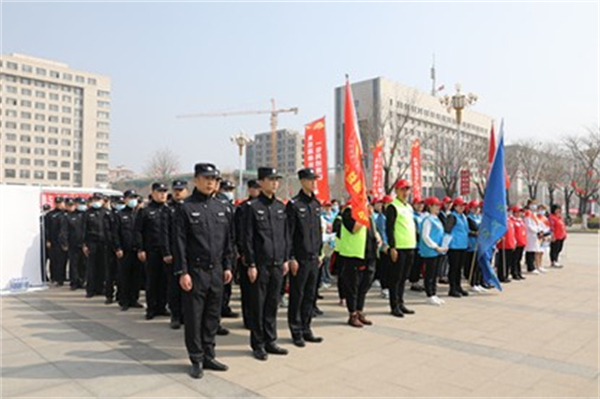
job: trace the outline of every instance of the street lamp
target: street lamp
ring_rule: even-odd
[[[456,93],[451,96],[446,95],[440,98],[440,102],[447,110],[450,114],[454,110],[457,124],[456,149],[456,166],[455,170],[456,174],[456,192],[459,193],[459,182],[458,173],[460,166],[460,158],[458,151],[460,147],[460,140],[462,116],[463,110],[469,106],[473,105],[478,100],[478,96],[472,93],[464,94],[461,91],[461,86],[458,82],[456,85]]]
[[[239,150],[239,181],[238,194],[241,198],[243,191],[243,173],[244,169],[243,164],[243,156],[244,148],[249,144],[254,142],[253,138],[247,136],[241,129],[239,133],[230,137],[231,142],[237,145]]]

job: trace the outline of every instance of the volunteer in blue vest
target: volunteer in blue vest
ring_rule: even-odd
[[[365,325],[372,325],[371,321],[367,319],[364,310],[366,295],[371,285],[375,269],[375,265],[379,243],[378,235],[371,215],[369,215],[370,224],[369,228],[359,223],[352,217],[351,206],[349,205],[342,211],[341,222],[339,226],[339,237],[336,245],[337,255],[337,262],[341,262],[340,286],[342,295],[345,299],[349,314],[348,325],[359,328]],[[372,207],[368,206],[371,214]]]
[[[404,287],[411,268],[414,262],[416,243],[416,226],[413,217],[413,209],[408,200],[411,185],[406,179],[401,179],[396,182],[395,187],[396,197],[386,209],[386,230],[388,241],[391,263],[389,267],[389,276],[390,304],[392,316],[402,317],[406,314],[412,314],[415,312],[405,307],[403,298],[404,292]]]
[[[424,287],[418,283],[423,273],[424,261],[419,254],[419,251],[415,251],[414,263],[413,264],[408,279],[411,284],[410,291],[422,292],[424,291]],[[416,227],[416,241],[419,242],[419,236],[421,233],[422,223],[427,214],[424,210],[425,204],[423,200],[419,197],[413,199],[413,208],[414,212],[413,216]]]
[[[482,293],[486,290],[482,287],[483,281],[481,271],[476,259],[477,251],[477,247],[476,245],[478,233],[482,218],[480,211],[481,209],[481,204],[476,200],[472,200],[467,204],[468,240],[468,244],[464,274],[466,279],[469,279],[470,289],[473,292]]]
[[[449,296],[459,298],[463,296],[468,296],[468,292],[461,287],[461,272],[466,262],[466,253],[468,246],[468,224],[467,219],[464,213],[466,203],[460,196],[454,199],[451,213],[448,215],[445,226],[445,232],[452,235],[449,245],[448,259],[449,261],[449,270],[448,274],[450,287],[449,292]]]
[[[427,297],[427,303],[435,306],[439,306],[445,302],[436,295],[437,286],[436,282],[441,256],[447,252],[448,248],[443,247],[444,229],[443,225],[438,216],[442,203],[437,197],[430,197],[425,200],[425,204],[429,213],[423,218],[421,234],[419,238],[418,249],[419,255],[423,258],[425,265],[425,271],[424,284]]]

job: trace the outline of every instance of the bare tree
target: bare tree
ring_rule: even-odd
[[[433,155],[429,162],[446,195],[451,197],[455,196],[460,174],[461,166],[466,166],[465,163],[471,156],[470,150],[467,145],[460,145],[452,134],[447,135],[441,134],[435,134],[435,139],[431,139],[429,147],[433,150]]]
[[[517,145],[520,147],[517,153],[517,157],[520,167],[520,172],[527,186],[530,199],[536,199],[539,185],[542,179],[542,173],[548,161],[542,150],[542,146],[541,142],[537,142],[529,139],[525,139],[520,141]]]
[[[180,167],[179,161],[176,154],[169,149],[160,149],[153,153],[145,169],[146,176],[160,182],[168,182],[179,171]]]
[[[542,155],[546,157],[547,161],[541,173],[540,180],[545,183],[547,188],[550,202],[551,205],[555,203],[555,192],[564,184],[569,184],[569,180],[565,181],[565,175],[567,172],[568,165],[567,154],[559,150],[556,143],[547,143],[542,151]]]
[[[579,216],[585,215],[586,205],[590,199],[597,197],[600,186],[600,136],[598,127],[594,128],[587,128],[585,133],[581,135],[572,135],[564,138],[564,143],[571,153],[576,166],[575,173],[572,184],[576,194],[580,201],[579,208]]]

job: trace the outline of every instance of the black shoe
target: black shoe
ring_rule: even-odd
[[[407,314],[413,314],[416,312],[412,310],[407,308],[402,304],[399,307],[399,309],[402,313]]]
[[[256,349],[258,350],[253,350],[253,356],[258,360],[265,361],[268,359],[268,355],[267,352],[263,349]]]
[[[199,363],[192,363],[189,373],[189,374],[192,378],[199,379],[203,377],[203,370]]]
[[[319,307],[315,306],[313,310],[314,314],[316,314],[318,316],[325,314],[324,313]]]
[[[396,317],[402,318],[404,317],[404,313],[399,309],[396,309],[392,311],[391,314]]]
[[[229,310],[225,312],[222,312],[221,316],[224,318],[238,318],[239,316],[239,314],[230,310]]]
[[[226,328],[220,325],[217,331],[217,335],[224,336],[229,335],[230,331]]]
[[[57,282],[56,286],[57,285],[59,287],[63,286],[64,284],[64,282]]]
[[[85,297],[87,298],[91,298],[95,295],[92,293],[86,293],[86,296]]]
[[[301,337],[295,337],[297,338],[293,338],[293,344],[298,347],[305,347],[305,340]]]
[[[461,288],[459,291],[462,296],[468,296],[469,294],[468,292]]]
[[[265,346],[265,349],[267,353],[278,355],[286,355],[288,354],[288,350],[284,348],[280,347],[276,344],[274,343],[270,343]]]
[[[519,279],[521,280],[525,280],[527,278],[523,277],[525,276],[519,275]]]
[[[449,284],[449,282],[447,278],[440,278],[438,282],[440,283],[438,284],[445,284],[443,285]]]
[[[492,289],[493,287],[492,285],[487,283],[485,283],[481,284],[482,287],[486,289]]]
[[[136,302],[129,307],[133,308],[143,308],[144,306],[138,302]]]
[[[70,288],[71,291],[77,290],[79,287],[75,285],[71,285]]]
[[[411,285],[410,290],[413,291],[419,292],[423,292],[424,291],[424,287],[416,283],[412,284]]]
[[[314,343],[319,343],[323,342],[323,338],[321,337],[316,336],[312,333],[306,333],[308,334],[304,334],[303,337],[304,341]]]
[[[452,291],[450,292],[449,292],[448,296],[457,298],[461,298],[462,296],[460,292]]]
[[[126,311],[130,308],[127,306],[122,305],[121,307],[120,305],[120,310],[122,311]]]
[[[164,309],[165,310],[162,310],[156,313],[157,316],[171,316],[171,314],[168,310]]]
[[[180,329],[181,325],[180,321],[177,319],[172,319],[170,322],[170,328],[176,330],[176,329]]]
[[[317,294],[317,299],[324,299],[324,298],[321,294]]]
[[[208,358],[203,360],[203,368],[206,369],[217,371],[226,371],[228,370],[228,366],[220,362],[215,359],[208,359]]]
[[[145,318],[147,320],[151,320],[156,316],[152,313],[146,313]]]
[[[109,305],[113,303],[113,299],[111,298],[106,298],[105,302],[104,303],[105,305]]]

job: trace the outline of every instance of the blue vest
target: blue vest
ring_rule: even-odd
[[[420,236],[422,229],[422,224],[428,214],[424,212],[422,213],[420,213],[414,212],[413,218],[414,218],[417,230],[417,234],[419,234]]]
[[[431,227],[429,236],[438,246],[442,245],[444,234],[444,229],[442,224],[439,218],[436,216],[427,215],[422,221],[429,220],[431,224]],[[421,234],[418,245],[418,250],[421,257],[425,258],[429,258],[436,257],[440,255],[434,248],[427,246],[423,238],[423,235]]]
[[[456,223],[451,231],[452,239],[449,246],[450,249],[465,250],[468,248],[468,223],[466,217],[462,214],[452,211],[452,215],[456,218]]]
[[[474,252],[476,247],[477,237],[475,236],[469,236],[468,239],[468,247],[467,251],[470,252]],[[479,229],[482,219],[482,218],[481,214],[476,215],[469,213],[470,214],[466,217],[471,220],[477,225],[478,229]]]

